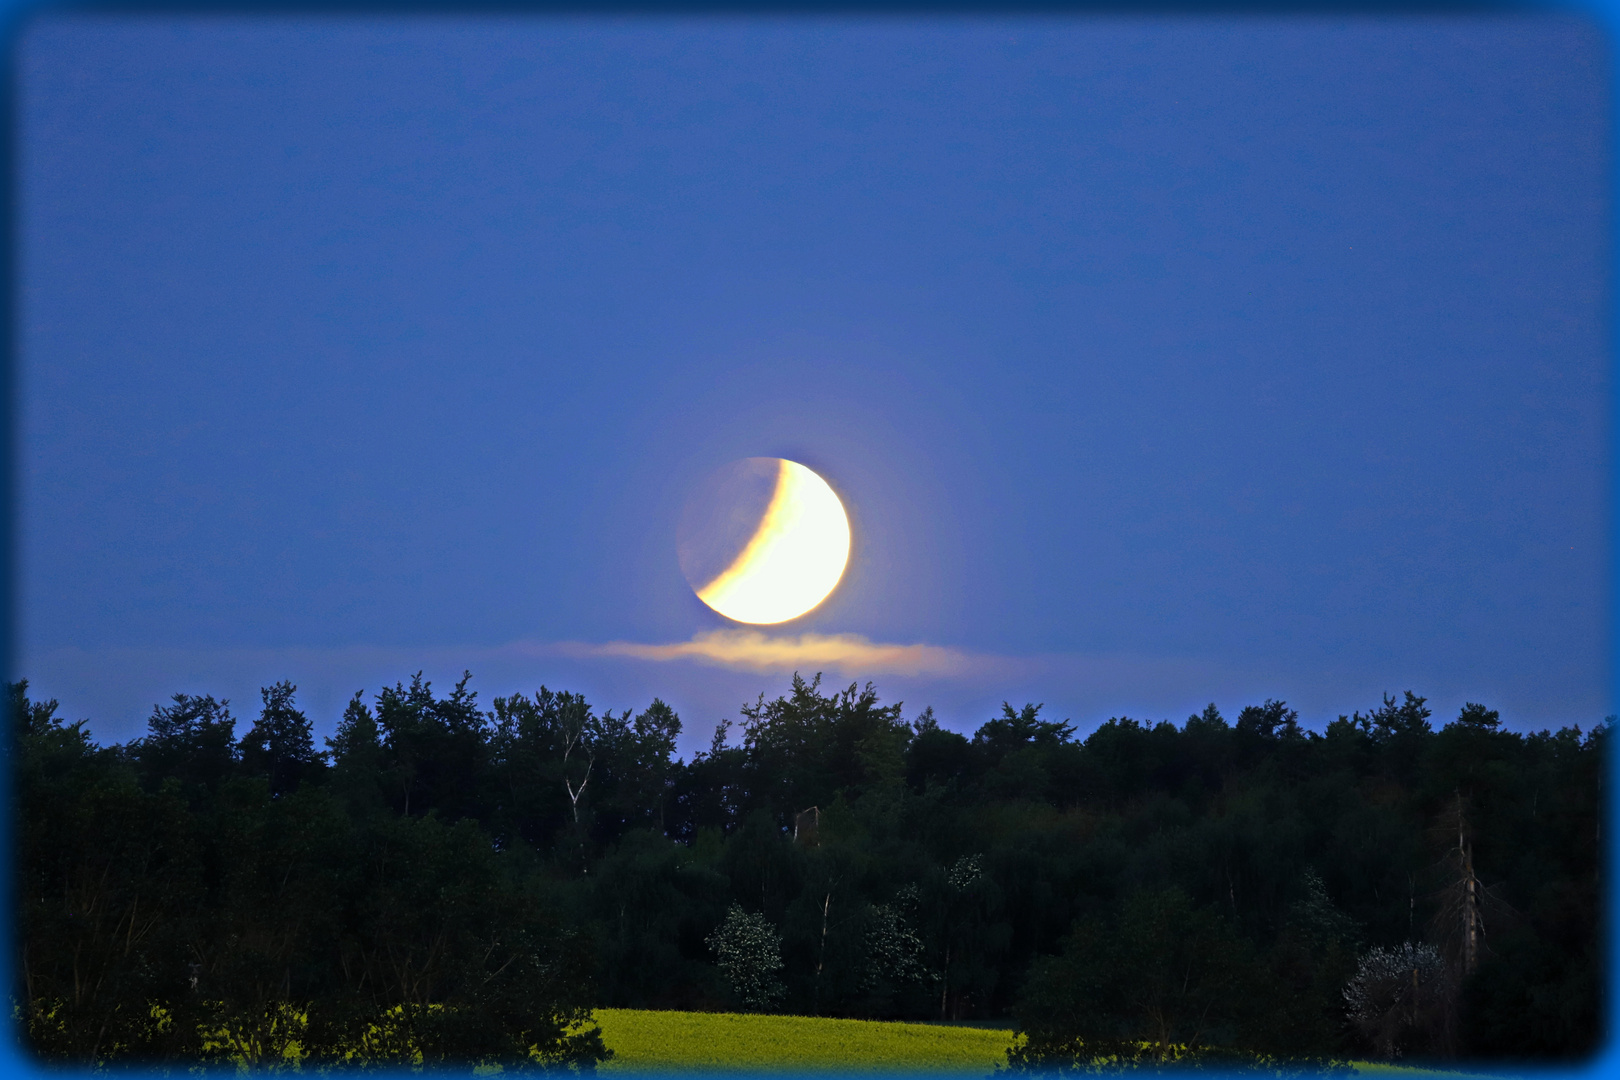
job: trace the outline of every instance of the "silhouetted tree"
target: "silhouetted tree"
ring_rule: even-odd
[[[227,701],[217,701],[211,696],[174,694],[170,706],[155,706],[148,723],[149,734],[131,746],[131,753],[140,766],[147,784],[155,788],[168,778],[178,782],[182,791],[193,801],[212,795],[236,769],[238,750],[234,737],[235,720],[230,714]]]
[[[263,708],[259,718],[239,745],[243,769],[268,777],[272,796],[279,796],[294,789],[306,777],[313,777],[322,757],[315,751],[310,720],[292,704],[297,687],[285,680],[261,690]]]

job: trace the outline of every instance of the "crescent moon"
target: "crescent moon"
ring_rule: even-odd
[[[809,468],[781,458],[773,494],[758,527],[736,559],[715,578],[695,591],[702,602],[733,621],[759,625],[775,624],[797,618],[819,605],[837,586],[846,567],[852,543],[848,517],[839,499],[827,482]]]

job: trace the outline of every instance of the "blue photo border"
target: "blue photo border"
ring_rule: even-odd
[[[5,252],[3,328],[8,360],[0,393],[4,395],[5,441],[0,444],[0,491],[8,511],[8,528],[0,532],[0,605],[0,645],[12,679],[16,677],[17,611],[17,354],[18,230],[15,197],[19,153],[16,43],[28,22],[40,14],[80,14],[181,16],[420,15],[462,16],[507,15],[608,17],[639,14],[735,16],[877,14],[921,17],[956,14],[1073,16],[1318,16],[1379,17],[1422,16],[1586,15],[1603,31],[1608,47],[1609,267],[1607,320],[1610,373],[1609,474],[1609,588],[1610,712],[1620,700],[1620,628],[1614,620],[1620,598],[1620,560],[1616,560],[1614,509],[1620,489],[1614,464],[1620,461],[1620,366],[1620,308],[1616,256],[1620,245],[1620,173],[1615,164],[1620,141],[1620,0],[1577,0],[1559,3],[1471,3],[1370,0],[1317,3],[1268,0],[1062,3],[1028,2],[876,2],[788,0],[774,4],[713,0],[691,2],[525,3],[479,0],[466,4],[405,0],[395,3],[293,1],[281,3],[211,3],[204,0],[169,0],[68,3],[49,0],[0,0],[0,38],[6,45],[7,68],[0,95],[9,128],[0,159],[0,194],[7,209],[0,232]],[[1606,957],[1605,1044],[1591,1060],[1567,1066],[1504,1066],[1497,1070],[1461,1062],[1455,1076],[1492,1075],[1541,1078],[1620,1077],[1620,1051],[1613,1036],[1620,1027],[1620,935],[1614,932],[1619,905],[1611,885],[1607,895]],[[97,1076],[92,1070],[47,1066],[31,1056],[19,1041],[15,1020],[0,1041],[0,1078]],[[1607,809],[1606,875],[1620,853],[1620,814],[1612,797]],[[10,949],[17,950],[13,878],[0,893],[0,918],[11,930]],[[0,769],[0,797],[13,806],[13,779],[10,767]],[[11,852],[13,815],[0,815],[0,845]],[[371,1076],[423,1076],[433,1070],[414,1072],[370,1071]],[[972,1074],[894,1073],[894,1077]],[[818,1072],[806,1074],[824,1080],[835,1074]],[[771,1073],[772,1080],[791,1080],[786,1074]],[[152,1072],[134,1067],[130,1076]],[[452,1074],[471,1076],[471,1068]]]

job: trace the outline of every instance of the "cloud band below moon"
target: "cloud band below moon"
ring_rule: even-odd
[[[765,671],[811,668],[869,675],[956,676],[985,673],[991,668],[1000,666],[995,659],[937,645],[877,643],[857,634],[774,636],[752,630],[717,630],[698,634],[689,641],[666,644],[648,644],[620,641],[597,644],[569,643],[556,648],[572,656],[622,657],[661,662],[685,660],[736,669]]]

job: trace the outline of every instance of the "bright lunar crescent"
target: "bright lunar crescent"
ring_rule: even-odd
[[[712,475],[687,505],[678,536],[680,567],[697,595],[707,606],[734,621],[759,625],[780,623],[802,616],[822,602],[839,583],[849,557],[852,536],[844,507],[828,483],[804,465],[778,458],[751,458],[735,462]]]

